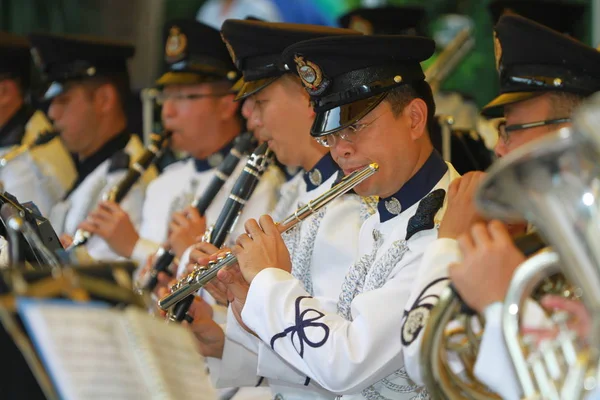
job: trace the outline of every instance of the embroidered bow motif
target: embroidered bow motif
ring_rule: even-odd
[[[421,231],[432,229],[435,225],[434,219],[436,214],[443,205],[444,199],[446,193],[444,189],[437,189],[429,194],[420,201],[415,215],[409,219],[407,229],[405,240],[410,239],[415,234]]]
[[[277,340],[285,337],[291,333],[291,340],[294,347],[301,357],[303,357],[305,343],[312,348],[318,348],[324,345],[329,336],[330,330],[326,324],[314,322],[324,317],[325,314],[317,310],[308,308],[301,312],[300,309],[300,304],[303,299],[312,297],[308,296],[301,296],[296,299],[295,308],[295,325],[287,328],[284,331],[273,336],[270,342],[270,346],[274,351],[274,345]],[[309,340],[305,331],[308,328],[319,328],[323,330],[324,334],[322,340],[315,342]],[[304,319],[309,312],[316,313],[315,317]],[[296,346],[295,341],[296,335],[299,342],[299,348]]]

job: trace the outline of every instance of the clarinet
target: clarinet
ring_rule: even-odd
[[[201,197],[197,198],[193,201],[192,206],[197,210],[200,215],[204,215],[206,211],[224,184],[236,168],[243,156],[249,153],[256,143],[255,139],[251,132],[247,132],[240,135],[236,140],[234,146],[216,170],[214,176]],[[174,253],[163,247],[156,252],[157,258],[151,269],[150,274],[148,279],[141,289],[144,291],[152,291],[157,286],[159,273],[166,271],[169,266],[173,261],[175,257]]]
[[[235,225],[246,203],[251,196],[264,172],[273,160],[274,156],[273,152],[269,149],[267,143],[262,143],[252,155],[237,180],[215,224],[215,227],[210,236],[208,242],[219,248],[223,245],[230,232]],[[193,302],[194,296],[190,294],[176,305],[174,312],[170,317],[171,321],[179,322],[192,319],[187,314],[189,308]]]
[[[125,176],[103,196],[103,201],[113,201],[117,203],[121,202],[141,176],[161,154],[168,140],[173,133],[169,131],[164,131],[161,135],[156,134],[151,136],[151,143],[137,161],[130,166]],[[79,228],[75,233],[73,241],[66,251],[71,251],[76,248],[85,244],[92,234]]]
[[[32,149],[50,142],[50,141],[59,136],[59,133],[56,131],[42,131],[36,138],[32,143],[20,145],[12,150],[3,155],[0,159],[0,168],[5,166],[12,160]]]
[[[180,321],[186,318],[185,314],[182,315],[180,308],[185,307],[196,292],[216,277],[218,271],[237,262],[237,258],[229,252],[215,260],[210,262],[206,267],[198,267],[192,272],[181,279],[171,287],[171,293],[159,300],[158,305],[164,312],[173,309],[169,316],[170,321]],[[278,224],[279,231],[282,233],[290,229],[329,203],[347,192],[377,172],[379,164],[373,163],[346,176],[338,183],[322,195],[312,200],[306,205],[299,208],[292,214]]]

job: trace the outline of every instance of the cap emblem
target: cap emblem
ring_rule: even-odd
[[[496,69],[500,72],[502,61],[502,48],[501,43],[498,37],[496,32],[494,30],[494,52],[496,63]]]
[[[169,35],[166,41],[165,50],[166,57],[167,61],[172,63],[180,60],[184,57],[184,53],[186,49],[187,45],[187,38],[185,34],[181,32],[180,28],[176,26],[171,27]]]
[[[221,37],[226,46],[226,47],[233,62],[234,63],[236,63],[236,58],[235,53],[232,47],[225,37],[224,37],[222,33],[221,32]]]
[[[43,70],[43,62],[40,53],[37,48],[33,47],[30,49],[30,53],[35,66],[40,70]]]
[[[325,77],[320,67],[316,64],[307,60],[302,56],[295,55],[294,60],[296,64],[296,68],[300,78],[307,91],[312,95],[319,95],[325,91],[329,85],[330,81]]]
[[[372,35],[374,31],[373,26],[371,22],[359,16],[352,16],[350,20],[348,28],[354,30],[358,31],[366,35]]]

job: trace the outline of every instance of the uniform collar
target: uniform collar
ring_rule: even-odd
[[[20,145],[25,133],[25,128],[34,111],[33,109],[25,105],[23,105],[6,123],[4,126],[0,127],[0,147],[7,147],[16,145]]]
[[[395,217],[415,204],[428,194],[435,186],[448,170],[447,165],[438,152],[434,149],[428,159],[415,175],[406,182],[399,191],[389,197],[380,199],[378,205],[378,209],[380,220],[383,223]]]
[[[224,159],[230,152],[234,145],[234,140],[232,140],[223,147],[211,155],[204,159],[198,159],[194,158],[194,164],[196,172],[203,172],[215,168],[221,164]]]
[[[68,197],[85,179],[89,175],[101,164],[110,158],[119,151],[125,149],[131,137],[131,134],[124,131],[114,137],[106,143],[95,153],[82,161],[79,161],[76,157],[74,159],[77,171],[77,179],[69,191],[66,193],[64,198]]]
[[[339,171],[339,167],[333,159],[329,152],[322,157],[312,169],[303,173],[303,178],[307,186],[307,192],[315,189],[332,176]]]

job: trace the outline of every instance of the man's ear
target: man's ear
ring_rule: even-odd
[[[426,104],[423,100],[419,98],[415,98],[406,106],[405,111],[410,118],[411,124],[410,126],[411,130],[411,136],[413,140],[416,140],[423,136],[426,131],[427,127],[427,120],[428,108]]]
[[[316,114],[313,107],[309,94],[306,91],[302,86],[300,86],[299,91],[299,95],[302,103],[299,104],[306,104],[307,106],[307,113],[308,113],[307,117],[310,118],[314,118]]]
[[[21,95],[19,88],[16,82],[10,79],[0,80],[0,106],[5,106],[14,103],[16,99],[20,99]]]
[[[105,113],[114,108],[118,105],[119,101],[119,96],[116,87],[113,85],[107,83],[101,85],[94,90],[94,103],[98,111]]]
[[[235,94],[229,94],[219,98],[219,102],[220,118],[224,121],[229,120],[235,117],[238,111],[240,104],[239,102],[234,102]]]

